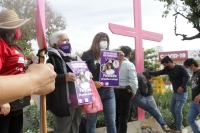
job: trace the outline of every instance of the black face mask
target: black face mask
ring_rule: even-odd
[[[163,69],[169,70],[170,69],[169,66],[167,66]]]

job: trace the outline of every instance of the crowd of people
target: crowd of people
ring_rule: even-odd
[[[173,93],[171,101],[170,110],[173,116],[177,133],[182,133],[182,119],[183,121],[182,109],[187,99],[187,84],[190,78],[186,69],[190,69],[193,73],[192,80],[192,101],[188,113],[187,120],[191,127],[194,133],[200,133],[200,128],[195,121],[200,112],[200,85],[200,72],[198,64],[194,59],[187,59],[183,65],[177,65],[167,56],[162,59],[161,63],[164,67],[164,69],[159,71],[146,71],[142,73],[137,73],[134,64],[130,61],[132,49],[127,46],[122,46],[119,52],[119,62],[115,63],[119,68],[119,87],[116,88],[103,86],[101,82],[99,82],[100,74],[100,70],[103,71],[104,67],[100,62],[100,50],[109,50],[110,42],[108,35],[106,33],[102,32],[97,33],[94,37],[90,48],[82,54],[81,59],[77,58],[71,57],[71,47],[70,39],[64,31],[58,31],[53,33],[49,38],[48,57],[47,64],[32,64],[25,68],[25,57],[20,47],[16,45],[15,41],[20,39],[21,34],[20,27],[30,20],[28,19],[19,19],[18,15],[12,10],[4,10],[0,12],[0,80],[1,84],[0,89],[0,133],[22,133],[23,121],[23,108],[13,111],[9,103],[22,97],[29,96],[33,94],[42,95],[46,94],[47,110],[49,110],[53,113],[54,129],[54,133],[78,133],[81,120],[82,109],[81,105],[73,106],[70,96],[76,94],[75,86],[76,76],[68,66],[66,63],[78,60],[85,61],[91,74],[90,77],[94,82],[102,102],[107,132],[108,133],[127,133],[127,124],[131,110],[136,107],[139,107],[150,113],[160,125],[164,132],[169,132],[170,130],[163,118],[161,113],[157,107],[153,94],[153,90],[151,86],[151,75],[156,76],[165,74],[169,76],[173,87]],[[87,133],[96,133],[97,113],[86,113],[86,127]],[[108,70],[112,68],[113,61],[109,60],[106,63]],[[109,70],[108,74],[114,73]],[[82,77],[80,73],[80,81]]]

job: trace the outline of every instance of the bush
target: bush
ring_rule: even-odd
[[[103,111],[99,111],[101,112],[98,112],[97,118],[97,122],[96,126],[97,128],[100,127],[104,127],[105,126],[105,122],[104,115]]]
[[[24,131],[31,130],[35,133],[37,133],[39,130],[40,117],[40,113],[38,109],[36,104],[32,104],[34,105],[31,105],[25,110],[23,114],[24,114],[24,116],[27,120],[29,124],[28,125],[26,128],[27,129],[23,129],[26,130]],[[53,129],[53,117],[50,111],[48,111],[46,112],[47,120],[47,128],[49,128]]]
[[[170,106],[171,98],[173,93],[171,90],[167,90],[164,94],[160,93],[154,94],[154,97],[157,105],[163,117],[167,124],[168,125],[171,127],[173,127],[174,123],[174,119],[170,111]],[[36,105],[35,104],[30,106],[29,106],[27,110],[25,111],[24,112],[24,116],[30,124],[29,124],[30,126],[25,129],[26,131],[29,129],[37,133],[39,129],[39,122],[40,118],[39,115],[39,111]],[[183,108],[183,126],[188,126],[188,124],[186,120],[187,114],[189,109],[190,103],[192,99],[191,94],[191,89],[192,88],[188,87],[188,97],[185,104]],[[103,111],[102,111],[98,113],[97,120],[97,126],[95,127],[101,127],[105,126],[105,123]],[[53,129],[53,118],[51,112],[47,111],[47,127]],[[146,117],[148,117],[150,116],[146,111]]]
[[[169,90],[168,90],[163,94],[160,93],[154,94],[154,97],[158,107],[159,108],[162,115],[167,124],[167,125],[171,126],[175,125],[174,123],[174,119],[171,113],[169,108],[170,108],[171,97],[172,97],[173,92]],[[186,120],[187,115],[189,108],[191,100],[192,100],[191,95],[191,89],[192,88],[188,87],[188,97],[182,111],[183,113],[183,126],[188,126],[188,124]]]

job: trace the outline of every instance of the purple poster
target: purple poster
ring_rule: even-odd
[[[119,86],[119,53],[115,51],[101,50],[101,58],[100,65],[101,63],[100,72],[100,81],[104,86],[108,86],[112,87]]]
[[[76,95],[72,96],[73,95],[70,95],[70,99],[72,103],[72,105],[76,105],[74,104],[80,105],[92,103],[92,92],[90,82],[90,73],[88,68],[85,62],[83,61],[75,61],[73,62],[68,62],[67,64],[76,76],[75,86],[76,90]],[[77,101],[77,103],[73,103],[76,101]]]

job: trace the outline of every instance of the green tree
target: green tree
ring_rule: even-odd
[[[175,17],[175,19],[174,32],[176,36],[182,36],[182,40],[191,40],[195,39],[200,38],[200,1],[198,0],[159,0],[157,1],[164,2],[164,6],[165,10],[164,9],[162,17],[167,17],[168,14],[173,10],[175,12],[173,16]],[[191,28],[195,28],[198,32],[197,34],[189,37],[187,37],[187,34],[177,33],[177,20],[178,16],[185,18],[188,22],[189,23],[190,23],[194,26]]]
[[[147,70],[153,71],[160,67],[160,64],[154,62],[158,57],[158,55],[156,49],[152,48],[144,50],[144,69]],[[134,63],[135,65],[135,51],[134,49],[131,53],[132,57],[131,55],[130,61]],[[118,51],[120,50],[122,46],[118,46],[120,47],[113,50]]]
[[[31,40],[36,40],[35,31],[35,20],[36,4],[37,6],[36,0],[0,0],[0,6],[6,9],[10,9],[15,10],[16,13],[18,14],[19,18],[25,19],[30,18],[30,21],[25,25],[21,27],[21,30],[22,34],[21,39],[16,42],[21,48],[24,52],[25,55],[29,57],[33,54],[33,50],[31,47]],[[46,33],[47,37],[52,33],[56,31],[65,29],[66,27],[66,25],[64,19],[61,14],[55,12],[50,5],[50,3],[46,2],[45,4],[46,22]]]

